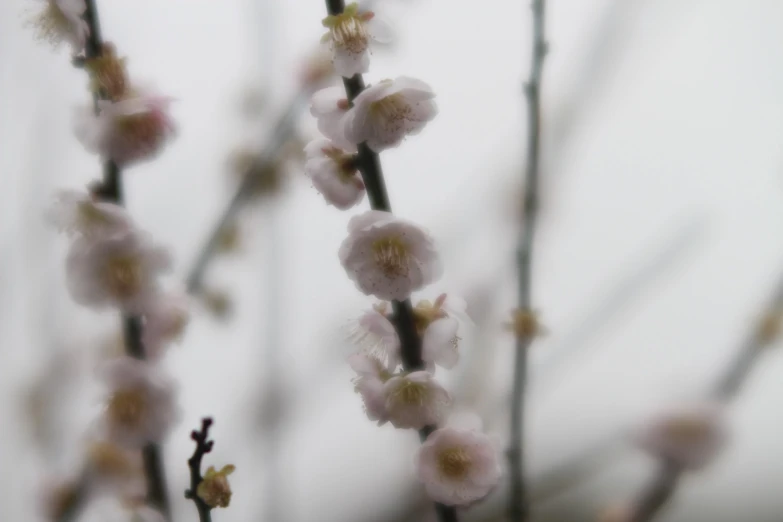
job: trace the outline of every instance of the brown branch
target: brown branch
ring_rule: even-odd
[[[200,498],[197,492],[199,484],[204,480],[201,474],[201,465],[204,455],[212,451],[215,442],[208,440],[209,427],[214,423],[210,417],[202,419],[202,426],[200,431],[194,430],[191,433],[191,437],[196,443],[196,447],[192,456],[188,461],[188,465],[190,470],[190,488],[184,492],[185,499],[191,499],[195,503],[199,516],[200,522],[211,522],[211,508],[204,500]]]

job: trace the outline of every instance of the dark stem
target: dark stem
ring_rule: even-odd
[[[539,181],[540,173],[539,164],[541,132],[540,127],[540,94],[543,64],[546,52],[546,43],[544,33],[544,23],[545,5],[544,0],[534,0],[532,4],[533,18],[533,37],[530,76],[525,88],[528,110],[528,136],[526,156],[523,220],[520,232],[517,254],[518,272],[518,309],[531,311],[532,275],[532,259],[539,195]],[[510,490],[508,502],[508,514],[510,522],[522,522],[529,518],[529,510],[524,473],[524,405],[527,376],[527,353],[532,342],[532,337],[517,336],[510,417],[510,436],[508,452],[510,483]]]
[[[211,508],[198,496],[197,491],[199,485],[203,480],[201,473],[201,467],[203,456],[211,451],[215,442],[208,440],[208,435],[209,429],[213,422],[212,418],[204,418],[202,421],[202,426],[200,431],[192,430],[191,437],[196,443],[196,447],[192,456],[188,461],[190,473],[190,487],[184,494],[186,499],[191,499],[195,503],[199,516],[200,522],[211,522]]]
[[[145,474],[147,482],[147,499],[151,506],[159,510],[167,520],[171,520],[170,508],[160,447],[155,444],[148,444],[143,449],[143,459]],[[124,196],[120,168],[113,160],[107,160],[103,166],[103,178],[101,186],[96,195],[109,202],[122,206],[124,202]],[[91,30],[85,48],[85,55],[87,59],[97,58],[101,55],[103,47],[99,17],[95,0],[87,0],[84,18]],[[126,353],[134,358],[145,359],[145,351],[141,340],[143,328],[141,318],[137,316],[123,316],[123,331]],[[97,100],[107,99],[105,92],[93,92],[93,97],[97,113]]]
[[[393,315],[393,324],[400,340],[403,368],[407,371],[422,370],[425,366],[422,359],[421,340],[415,326],[412,304],[409,298],[403,301],[392,301]],[[379,155],[368,147],[366,143],[359,143],[356,160],[372,209],[391,212],[391,206],[386,188]],[[358,74],[350,78],[343,78],[343,82],[349,102],[352,104],[356,97],[366,88],[362,75]],[[455,507],[434,503],[439,522],[454,522],[458,520]],[[328,15],[337,15],[343,12],[345,6],[343,0],[326,0]],[[429,435],[437,429],[435,426],[427,426],[419,431],[421,442],[425,441]]]
[[[783,278],[781,278],[776,287],[770,300],[759,319],[740,347],[736,355],[716,382],[710,392],[710,398],[723,404],[734,398],[747,378],[758,357],[775,338],[775,334],[764,330],[764,326],[771,317],[778,315],[783,307]],[[639,494],[634,504],[633,522],[646,522],[653,519],[674,495],[678,481],[684,470],[673,463],[663,461],[658,472]]]

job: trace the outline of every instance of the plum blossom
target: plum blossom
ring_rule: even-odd
[[[72,190],[62,190],[57,195],[55,200],[46,213],[47,220],[60,231],[72,236],[81,236],[94,237],[129,230],[133,224],[130,215],[121,207],[115,204],[95,200],[89,193]]]
[[[351,107],[342,86],[323,88],[313,94],[311,101],[310,114],[316,118],[318,128],[321,133],[332,141],[338,147],[348,152],[356,152],[356,145],[345,138],[344,131],[343,119]]]
[[[394,80],[384,80],[363,90],[353,101],[353,108],[340,120],[344,126],[344,135],[347,140],[356,144],[364,142],[373,150],[378,152],[398,146],[406,136],[418,134],[437,114],[438,110],[434,100],[435,95],[430,86],[420,80],[401,76]]]
[[[106,402],[103,421],[108,439],[122,446],[132,449],[140,448],[147,443],[160,442],[169,432],[178,420],[179,412],[175,403],[175,390],[173,382],[156,367],[152,363],[126,356],[105,363],[101,371],[101,376],[109,388],[109,394]]]
[[[328,30],[321,41],[325,43],[329,43],[333,52],[333,61],[335,72],[343,77],[350,78],[357,74],[366,73],[369,69],[369,48],[372,41],[383,43],[391,42],[391,28],[384,22],[376,18],[372,11],[362,11],[357,3],[347,5],[341,14],[327,16],[322,23]]]
[[[418,371],[405,375],[391,377],[384,385],[385,408],[390,422],[397,428],[407,428],[420,429],[426,426],[439,424],[446,416],[452,400],[448,392],[433,378],[432,374],[426,371]]]
[[[169,343],[180,341],[190,318],[189,310],[190,300],[185,292],[170,292],[166,294],[157,296],[153,301],[145,313],[145,321],[142,341],[148,356],[155,357],[160,355],[164,346]]]
[[[355,391],[360,394],[364,403],[366,415],[372,421],[376,421],[379,426],[384,424],[389,420],[386,408],[386,401],[384,393],[384,384],[391,376],[389,372],[385,370],[383,363],[376,358],[365,354],[358,353],[351,355],[348,359],[349,364],[358,376],[354,379]]]
[[[146,234],[130,229],[106,237],[94,238],[82,237],[72,243],[66,262],[67,285],[72,298],[81,305],[96,308],[115,306],[128,313],[143,313],[152,303],[158,291],[157,276],[170,269],[171,263],[167,251],[152,243]]]
[[[349,340],[359,347],[365,352],[383,362],[388,371],[393,372],[400,363],[400,344],[398,335],[388,315],[388,303],[382,302],[373,306],[371,310],[366,311],[353,321],[349,333]]]
[[[472,430],[462,430],[451,427],[445,427],[434,431],[420,447],[417,458],[417,473],[419,480],[423,483],[428,494],[434,501],[449,505],[468,505],[485,497],[498,483],[501,473],[497,450],[489,437],[478,431]]]
[[[142,497],[145,493],[145,480],[142,470],[141,456],[138,451],[133,451],[106,441],[95,441],[90,444],[87,453],[86,477],[94,491],[119,496],[130,499]]]
[[[315,188],[320,192],[328,203],[342,210],[348,209],[361,201],[365,192],[363,183],[358,173],[353,155],[345,152],[326,139],[317,139],[308,144],[305,150],[307,157],[305,172],[311,179]]]
[[[45,5],[39,13],[33,18],[32,23],[36,30],[40,39],[47,41],[56,47],[65,41],[71,46],[73,54],[78,54],[83,51],[89,34],[89,25],[81,18],[86,10],[86,0],[45,0]]]
[[[655,456],[672,462],[687,470],[700,470],[712,461],[725,443],[727,436],[720,408],[717,404],[706,403],[688,405],[663,413],[639,430],[634,437],[637,444],[642,448]]]
[[[415,327],[422,340],[422,357],[428,371],[434,372],[436,365],[448,369],[454,368],[459,359],[459,335],[462,328],[472,323],[466,312],[466,302],[457,296],[442,294],[433,302],[426,300],[419,301],[413,310]],[[391,319],[390,305],[386,302],[380,302],[354,320],[349,331],[349,339],[362,350],[373,355],[385,363],[389,371],[394,371],[401,362],[400,341]]]
[[[408,298],[411,293],[438,279],[442,272],[441,262],[432,238],[425,230],[410,222],[398,218],[389,212],[371,210],[350,219],[348,226],[349,235],[342,243],[339,250],[339,258],[348,276],[363,293],[385,300],[403,300]]]
[[[115,102],[99,101],[99,112],[96,116],[91,106],[79,110],[76,115],[75,131],[78,138],[88,151],[99,154],[105,159],[113,160],[122,167],[154,158],[172,136],[175,129],[173,121],[168,113],[168,107],[173,99],[161,96],[140,95]]]

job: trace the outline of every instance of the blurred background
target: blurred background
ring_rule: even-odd
[[[663,405],[701,396],[731,360],[761,312],[783,268],[783,48],[780,37],[783,3],[769,0],[548,0],[548,45],[543,87],[542,203],[534,263],[534,302],[549,333],[535,342],[525,443],[535,520],[593,520],[606,505],[629,498],[648,480],[656,464],[624,441],[628,430]],[[288,144],[275,150],[275,168],[256,173],[267,181],[245,203],[223,245],[230,250],[209,265],[187,335],[164,361],[179,383],[183,420],[164,448],[176,520],[195,520],[195,509],[183,497],[192,445],[188,434],[205,414],[214,416],[216,447],[206,464],[235,463],[232,506],[214,514],[218,521],[426,521],[433,516],[415,481],[412,462],[419,439],[413,434],[367,421],[344,359],[353,349],[346,337],[352,320],[373,302],[357,292],[340,267],[336,253],[351,214],[327,207],[302,172],[301,146],[318,134],[305,105],[298,108]],[[514,251],[521,213],[526,111],[522,88],[529,67],[531,19],[527,1],[377,0],[375,11],[395,28],[396,43],[374,52],[368,82],[405,74],[427,81],[436,91],[440,114],[420,135],[381,155],[394,211],[429,228],[441,247],[446,275],[421,296],[451,293],[467,298],[474,325],[465,335],[461,363],[445,377],[461,406],[481,415],[487,431],[506,443],[513,338],[501,327],[515,303]],[[0,489],[0,520],[35,520],[42,482],[79,468],[85,434],[101,408],[94,366],[116,348],[118,317],[80,308],[70,301],[63,276],[66,241],[45,225],[43,214],[57,188],[82,188],[100,174],[98,159],[85,152],[72,133],[72,108],[89,102],[85,74],[71,66],[69,56],[36,42],[26,25],[32,0],[4,0],[0,5],[0,325],[0,461],[5,471]],[[127,57],[131,77],[176,98],[177,138],[157,160],[126,171],[127,206],[140,225],[171,249],[178,267],[167,283],[181,285],[219,216],[232,196],[247,158],[267,150],[277,120],[296,98],[302,72],[323,31],[324,3],[313,0],[98,0],[104,35]],[[685,481],[661,519],[690,521],[779,520],[781,516],[783,359],[771,349],[757,363],[729,410],[733,442],[712,468]],[[504,486],[463,517],[484,522],[504,519]],[[84,514],[83,520],[108,520],[98,505]]]

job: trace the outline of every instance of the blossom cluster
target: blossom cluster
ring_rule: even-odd
[[[135,515],[141,519],[159,520],[161,515],[147,516],[151,509],[143,505],[145,485],[142,469],[142,448],[162,442],[179,418],[174,381],[164,371],[161,360],[167,346],[180,338],[189,319],[188,300],[184,293],[164,290],[160,280],[172,265],[169,254],[138,226],[118,201],[119,169],[154,158],[168,142],[174,127],[168,112],[169,98],[153,95],[135,86],[128,78],[124,59],[118,57],[114,46],[93,37],[86,0],[39,0],[41,8],[32,21],[40,37],[57,46],[64,42],[70,44],[74,63],[89,72],[91,91],[96,101],[78,110],[74,133],[88,151],[98,154],[105,166],[106,180],[95,182],[85,191],[64,190],[58,194],[48,212],[47,219],[70,240],[66,261],[67,287],[71,298],[79,304],[97,310],[117,310],[124,316],[126,354],[104,363],[97,371],[106,388],[104,406],[87,452],[84,477],[90,492],[109,492],[135,507]],[[49,516],[57,519],[66,501],[73,502],[70,490],[66,487],[52,492]]]
[[[356,373],[355,390],[361,395],[368,418],[380,425],[389,423],[396,428],[422,430],[429,435],[417,454],[417,474],[432,499],[448,506],[466,506],[483,498],[496,486],[501,474],[496,447],[479,429],[444,426],[454,403],[449,392],[435,379],[436,368],[451,369],[459,362],[460,330],[470,323],[464,301],[450,294],[442,294],[432,301],[420,299],[412,309],[415,334],[421,342],[420,353],[410,362],[411,352],[420,348],[403,345],[393,309],[427,286],[438,281],[443,271],[433,237],[423,228],[388,211],[375,208],[350,218],[347,237],[339,247],[339,261],[360,292],[381,300],[358,318],[350,336],[360,349],[347,360]],[[307,145],[305,172],[327,203],[344,211],[361,203],[366,189],[365,171],[373,166],[362,164],[381,152],[399,146],[407,136],[418,134],[437,114],[434,91],[423,81],[407,77],[379,81],[349,99],[342,87],[327,87],[312,95],[311,111],[323,136]],[[388,41],[389,28],[372,13],[353,3],[338,14],[326,17],[322,23],[328,30],[322,41],[330,44],[335,72],[348,79],[368,71],[370,43]]]

